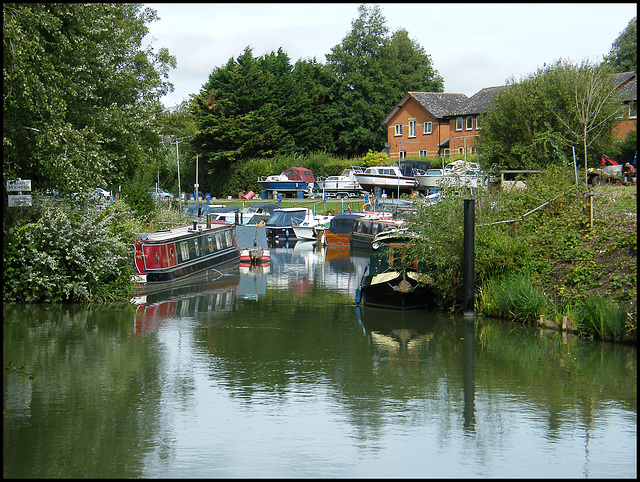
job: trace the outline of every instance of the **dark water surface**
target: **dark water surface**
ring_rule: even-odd
[[[3,375],[3,477],[596,477],[635,478],[637,474],[637,355],[635,347],[596,342],[495,320],[472,319],[422,311],[402,312],[356,308],[354,294],[368,258],[364,254],[300,243],[294,246],[273,248],[270,268],[261,270],[238,269],[226,274],[211,272],[206,278],[161,292],[141,294],[136,304],[119,310],[75,307],[3,306],[3,361],[12,365]]]

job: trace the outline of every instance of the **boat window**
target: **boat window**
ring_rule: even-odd
[[[222,242],[220,234],[216,234],[215,238],[216,240],[216,247],[218,250],[222,249]]]
[[[199,238],[195,238],[194,241],[195,253],[196,257],[200,256],[200,251]]]
[[[188,247],[186,240],[185,242],[180,243],[180,250],[182,258],[182,261],[184,261],[188,260],[189,256]]]
[[[232,242],[232,238],[230,229],[225,232],[226,241],[227,243],[227,247],[231,247],[233,243]]]
[[[208,238],[209,251],[212,252],[213,252],[214,248],[213,247],[213,240],[211,235],[209,233]]]

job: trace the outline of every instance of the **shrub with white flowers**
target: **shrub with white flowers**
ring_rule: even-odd
[[[41,211],[28,222],[15,225],[6,232],[7,238],[4,248],[4,301],[23,302],[42,302],[46,303],[103,301],[119,299],[131,292],[132,256],[133,249],[131,242],[135,240],[135,222],[126,204],[116,202],[101,211],[90,205],[81,206],[45,200],[32,209]]]

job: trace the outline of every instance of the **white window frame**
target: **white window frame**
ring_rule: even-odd
[[[419,157],[428,157],[428,150],[426,149],[423,149],[419,150]]]
[[[476,129],[478,130],[482,129],[482,119],[481,115],[477,115],[479,116],[476,116]]]
[[[637,101],[634,100],[629,103],[629,118],[632,119],[637,119]]]
[[[406,151],[402,150],[400,150],[399,153],[399,159],[401,160],[406,158]]]
[[[445,158],[449,156],[450,154],[450,148],[445,148],[444,151],[444,156]]]
[[[473,128],[473,117],[471,116],[467,116],[466,119],[466,130],[472,130]]]
[[[395,124],[395,136],[402,136],[402,124]]]
[[[456,131],[462,131],[463,129],[463,118],[462,116],[458,116],[456,119]]]
[[[413,120],[409,120],[408,129],[408,137],[411,138],[415,138],[416,136],[416,121],[415,119]]]
[[[432,121],[426,121],[428,122],[424,122],[423,129],[423,134],[431,134],[432,132]]]
[[[460,154],[464,154],[464,149],[465,151],[464,146],[463,148],[462,146],[458,148],[458,153]]]

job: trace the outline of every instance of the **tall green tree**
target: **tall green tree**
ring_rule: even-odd
[[[637,71],[637,17],[634,17],[629,23],[625,29],[613,43],[612,47],[608,55],[605,56],[604,61],[610,65],[614,72],[624,72]]]
[[[146,24],[157,19],[155,11],[142,8],[141,4],[76,3],[32,4],[13,4],[3,4],[3,170],[5,178],[30,178],[36,188],[55,188],[62,192],[82,191],[91,186],[115,184],[129,176],[151,156],[157,155],[158,139],[153,119],[163,110],[159,98],[173,88],[166,79],[170,69],[175,67],[175,60],[166,49],[142,48],[142,40],[147,32]]]
[[[408,90],[415,90],[439,92],[443,90],[443,81],[431,64],[431,59],[418,44],[410,40],[405,30],[399,30],[390,37],[385,18],[377,5],[369,6],[363,4],[358,7],[359,16],[352,23],[352,30],[345,36],[340,44],[333,47],[327,56],[327,64],[335,74],[337,81],[337,96],[334,116],[337,133],[336,145],[340,152],[351,156],[364,154],[369,150],[381,150],[387,140],[386,127],[380,122]]]
[[[248,48],[236,59],[231,58],[224,67],[215,68],[199,94],[193,97],[192,108],[198,124],[198,131],[193,143],[197,150],[203,152],[206,159],[210,164],[210,173],[227,170],[234,162],[251,158],[268,156],[279,150],[285,150],[295,145],[294,139],[282,124],[288,122],[287,115],[292,108],[288,104],[292,99],[291,93],[293,89],[291,74],[291,67],[288,56],[280,49],[275,53],[268,54],[260,58],[253,58],[252,49]]]
[[[483,129],[477,145],[487,164],[504,169],[536,169],[552,165],[570,164],[573,160],[573,146],[580,160],[585,163],[584,139],[586,126],[588,142],[591,146],[591,164],[611,143],[610,132],[620,105],[612,94],[612,87],[606,76],[597,73],[598,67],[585,62],[579,65],[562,59],[542,68],[518,82],[510,80],[507,87],[496,94],[490,111],[485,114]]]

